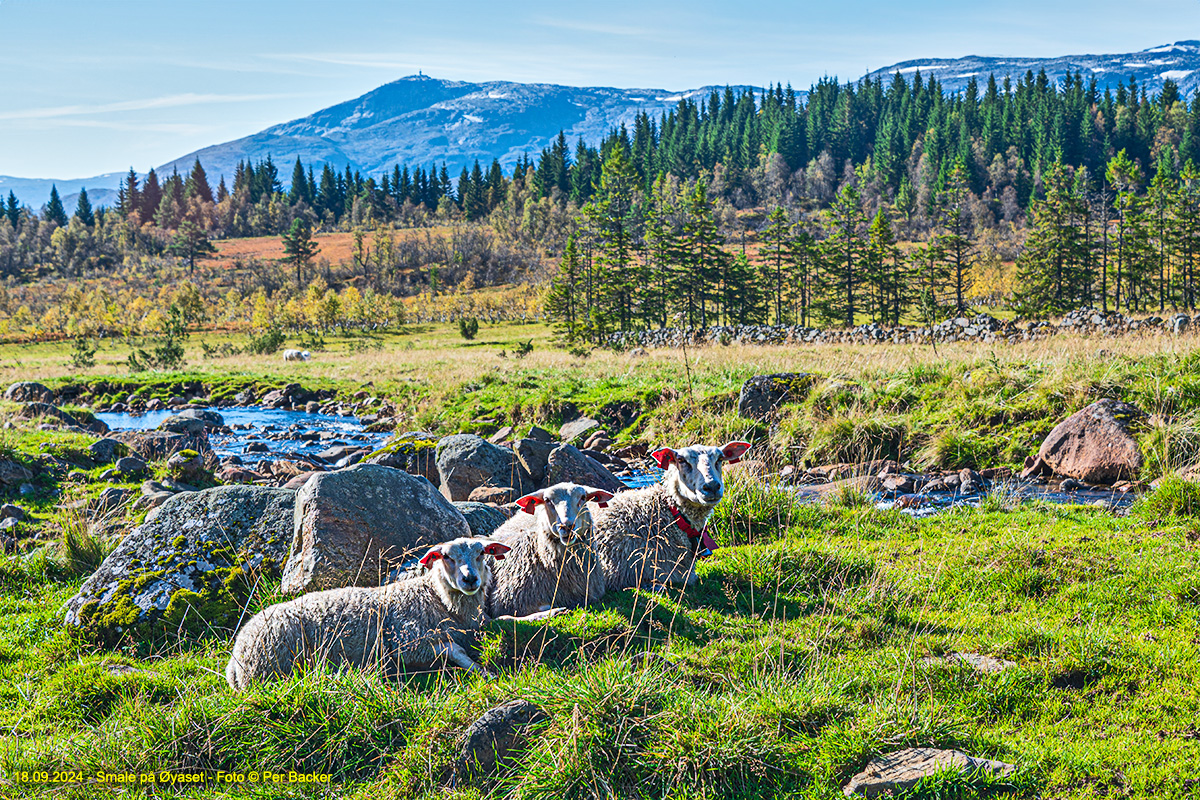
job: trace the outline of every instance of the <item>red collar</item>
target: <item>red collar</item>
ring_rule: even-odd
[[[674,504],[668,504],[675,523],[690,539],[694,540],[698,550],[698,557],[702,558],[712,555],[718,546],[715,542],[706,532],[704,528],[698,529],[686,518]]]

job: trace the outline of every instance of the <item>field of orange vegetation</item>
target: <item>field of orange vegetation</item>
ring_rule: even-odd
[[[253,259],[266,262],[282,259],[284,255],[281,235],[218,240],[212,241],[218,252],[212,259],[206,259],[207,263],[220,267],[230,267],[237,261],[247,262]],[[351,261],[355,236],[350,232],[317,233],[315,239],[320,249],[316,259],[327,259],[332,265]],[[450,229],[444,227],[397,229],[391,233],[394,242],[406,237],[428,233],[433,236],[445,236]],[[366,232],[363,239],[368,248],[373,248],[374,232]]]

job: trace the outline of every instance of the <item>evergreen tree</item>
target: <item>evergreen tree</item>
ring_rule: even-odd
[[[184,219],[179,225],[171,244],[169,248],[172,253],[187,261],[189,268],[189,274],[194,273],[195,262],[197,258],[216,253],[216,249],[209,240],[206,231],[191,220]]]
[[[787,284],[789,284],[790,270],[786,269],[790,264],[789,251],[792,235],[792,227],[788,221],[786,211],[780,206],[776,206],[767,219],[767,227],[762,230],[761,237],[763,246],[760,252],[764,277],[766,277],[774,307],[774,324],[779,325],[785,324],[784,304]]]
[[[291,223],[290,229],[282,236],[285,256],[283,262],[294,265],[296,271],[297,289],[303,288],[303,271],[317,254],[321,250],[312,235],[311,229],[305,220],[298,218]]]
[[[870,224],[867,235],[867,245],[864,272],[869,291],[870,312],[873,319],[880,322],[897,324],[900,311],[907,303],[908,289],[906,285],[904,263],[900,257],[889,215],[886,209],[880,208]]]
[[[545,312],[556,320],[560,335],[569,343],[573,343],[581,334],[583,308],[581,303],[582,297],[581,266],[575,236],[571,236],[567,242],[558,271],[551,283],[545,302]]]
[[[185,199],[197,198],[205,202],[212,203],[214,199],[205,171],[197,157],[186,182],[185,191]]]
[[[823,318],[829,322],[839,322],[848,328],[854,326],[857,313],[861,310],[857,293],[864,277],[862,273],[865,247],[864,232],[866,221],[860,193],[852,183],[847,183],[839,192],[826,217],[831,234],[822,247],[822,295],[817,305]]]
[[[141,193],[139,189],[139,181],[136,171],[131,167],[118,192],[117,212],[123,217],[141,209]]]
[[[162,202],[163,194],[155,169],[151,169],[146,177],[141,195],[140,202],[137,207],[142,222],[145,223],[154,220]]]
[[[310,207],[313,203],[313,198],[308,191],[308,182],[306,173],[299,157],[297,156],[292,175],[290,188],[287,198],[288,204],[293,206],[301,202],[307,203]]]
[[[970,272],[976,257],[976,249],[972,239],[972,228],[967,206],[969,195],[969,176],[963,161],[959,160],[955,164],[948,177],[946,188],[940,198],[942,232],[938,238],[940,248],[947,258],[954,295],[954,311],[960,315],[967,312],[966,294],[970,287]]]
[[[58,227],[63,227],[67,225],[68,219],[60,197],[56,189],[56,185],[52,185],[50,198],[45,210],[44,217],[47,221],[55,223]]]
[[[1044,200],[1034,199],[1030,210],[1032,230],[1017,263],[1019,279],[1018,298],[1022,307],[1036,313],[1060,314],[1073,307],[1087,292],[1088,242],[1081,224],[1087,213],[1085,202],[1075,189],[1068,171],[1061,163],[1055,163],[1046,179],[1046,195]]]
[[[20,205],[14,193],[10,190],[4,211],[4,214],[15,231],[19,228],[21,219],[20,212]]]
[[[81,188],[74,217],[78,219],[85,225],[89,227],[94,226],[96,221],[92,206],[86,192],[86,188]]]

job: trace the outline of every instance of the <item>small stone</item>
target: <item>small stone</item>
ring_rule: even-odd
[[[28,517],[28,513],[21,507],[15,504],[7,503],[0,506],[0,519],[15,519],[19,521],[25,521]]]
[[[560,429],[560,438],[562,442],[568,443],[600,425],[598,421],[589,417],[584,416],[562,425]]]
[[[23,496],[33,495],[36,491],[36,487],[30,483],[22,483],[19,488],[19,493]]]
[[[843,789],[845,796],[876,797],[889,795],[913,787],[923,778],[949,770],[955,770],[964,775],[979,772],[999,777],[1009,777],[1016,769],[1015,765],[970,756],[959,751],[923,747],[906,749],[873,758],[863,771],[854,776]]]
[[[490,443],[497,445],[502,444],[512,438],[515,429],[511,426],[504,426],[490,436],[487,440]]]
[[[0,533],[6,534],[20,527],[21,523],[19,520],[10,517],[0,520]]]
[[[550,443],[556,442],[555,438],[550,432],[539,426],[533,425],[529,433],[528,438],[543,442]]]
[[[118,471],[126,475],[138,475],[143,474],[149,471],[148,464],[143,460],[135,456],[128,456],[120,459],[116,462],[115,466]]]
[[[467,729],[459,763],[459,773],[469,775],[490,775],[511,762],[512,758],[525,749],[533,726],[548,719],[548,715],[532,702],[518,699],[493,708],[486,712]]]
[[[517,497],[515,490],[511,487],[499,487],[481,486],[472,490],[468,498],[468,502],[474,502],[499,505],[503,505],[515,501]]]

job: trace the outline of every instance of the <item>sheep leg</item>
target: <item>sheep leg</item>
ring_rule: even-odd
[[[434,650],[439,655],[443,655],[456,665],[471,672],[477,672],[487,677],[495,677],[491,673],[482,667],[472,659],[465,649],[452,640],[448,642],[438,642],[434,644]]]

